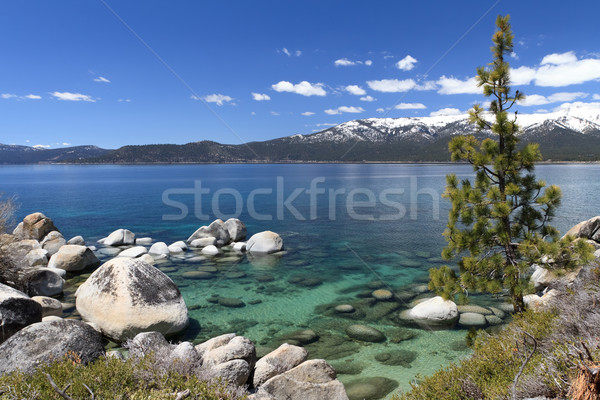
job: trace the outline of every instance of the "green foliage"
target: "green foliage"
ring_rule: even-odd
[[[448,267],[430,270],[430,288],[448,299],[456,295],[464,296],[471,290],[496,293],[508,288],[516,311],[524,310],[523,295],[529,291],[528,271],[532,263],[544,263],[548,269],[571,269],[592,259],[592,249],[581,241],[573,242],[568,239],[559,239],[557,230],[548,224],[560,204],[561,194],[560,188],[535,179],[534,170],[535,162],[542,160],[538,144],[530,143],[519,147],[517,113],[509,117],[508,111],[525,96],[517,90],[513,95],[510,85],[510,68],[504,57],[513,50],[513,37],[508,16],[498,16],[496,21],[497,29],[492,39],[493,61],[488,68],[478,67],[478,86],[482,87],[484,96],[491,98],[488,115],[479,104],[469,112],[470,122],[477,125],[479,129],[491,131],[496,139],[487,138],[480,141],[474,136],[458,136],[448,143],[452,161],[468,161],[473,167],[476,175],[474,180],[465,179],[461,181],[454,175],[448,175],[445,196],[452,202],[445,234],[448,244],[442,255],[447,261],[457,256],[460,276]]]
[[[438,400],[489,399],[504,399],[509,396],[514,378],[522,363],[526,352],[523,346],[523,338],[522,331],[526,331],[539,341],[550,335],[557,316],[555,312],[539,312],[527,311],[516,316],[513,322],[500,334],[496,336],[490,336],[481,332],[475,339],[473,346],[474,352],[470,358],[441,370],[426,378],[418,377],[419,385],[413,385],[411,391],[404,394],[395,396],[393,400],[419,400],[434,399]],[[541,364],[543,360],[540,354],[536,354],[525,368],[525,374],[534,372]]]
[[[149,355],[140,360],[129,359],[124,361],[111,357],[102,358],[83,366],[76,355],[70,355],[41,368],[31,375],[16,372],[0,377],[0,399],[63,399],[60,395],[54,391],[46,375],[49,374],[60,390],[70,385],[65,393],[74,399],[89,399],[91,395],[86,386],[94,393],[95,398],[104,399],[174,399],[177,393],[189,389],[190,393],[189,399],[216,400],[245,399],[247,395],[236,393],[219,381],[206,381],[195,375],[155,368],[157,363]]]

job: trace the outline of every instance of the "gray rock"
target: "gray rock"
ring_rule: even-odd
[[[58,268],[63,269],[68,272],[74,272],[81,271],[87,268],[94,267],[100,264],[100,260],[96,256],[93,251],[84,246],[74,245],[63,245],[58,252],[51,257],[49,262],[48,267],[53,268]]]
[[[229,233],[224,224],[222,220],[214,220],[211,224],[207,226],[203,226],[199,228],[187,239],[187,243],[190,243],[196,239],[203,238],[212,237],[216,238],[218,246],[222,246],[227,244],[231,242],[231,239]]]
[[[495,315],[486,315],[485,318],[488,324],[493,326],[502,324],[503,323],[502,319]]]
[[[282,335],[281,338],[288,341],[294,342],[298,344],[304,345],[312,343],[318,340],[319,338],[318,334],[314,330],[310,329],[295,330],[297,331],[288,332]]]
[[[61,247],[67,244],[65,239],[61,233],[57,231],[53,231],[48,233],[40,243],[43,249],[47,250],[50,256],[57,253]]]
[[[185,250],[182,248],[178,246],[174,245],[169,245],[168,248],[170,254],[179,254],[184,252]]]
[[[44,266],[48,264],[48,251],[43,249],[33,249],[26,254],[25,259],[29,266]]]
[[[213,237],[207,237],[203,238],[200,238],[193,240],[190,244],[191,247],[198,248],[203,248],[209,246],[216,246],[217,242],[217,239]]]
[[[84,246],[85,245],[85,241],[83,237],[79,235],[72,238],[67,241],[67,244],[76,245],[80,245]]]
[[[268,254],[277,252],[283,250],[283,241],[281,237],[276,233],[271,231],[266,231],[255,234],[248,241],[246,245],[246,251],[256,253],[266,253]]]
[[[28,272],[24,275],[23,280],[27,288],[28,295],[33,296],[53,296],[62,294],[65,281],[60,275],[54,272],[49,268],[38,268],[40,269],[35,269]]]
[[[103,334],[121,343],[141,332],[156,331],[166,336],[180,332],[188,326],[187,308],[179,290],[170,278],[158,269],[138,259],[116,258],[102,265],[76,291],[76,306],[83,319],[97,324],[102,330]]]
[[[253,368],[256,361],[256,354],[254,344],[247,338],[240,336],[231,337],[227,335],[223,335],[214,339],[218,339],[209,346],[196,345],[196,349],[203,359],[203,365],[208,366],[213,366],[227,362],[232,360],[241,359],[245,361]],[[229,341],[226,337],[230,337]]]
[[[224,222],[225,227],[228,231],[231,241],[236,242],[240,241],[245,239],[247,234],[247,229],[244,223],[240,220],[236,218],[231,218]]]
[[[246,250],[246,242],[235,242],[237,243],[233,243],[232,247],[235,251],[240,252],[245,252]]]
[[[167,348],[170,353],[170,344],[160,332],[153,331],[139,333],[131,339],[127,341],[127,347],[129,351],[129,355],[135,357],[142,357],[151,353],[163,355],[163,350]]]
[[[243,386],[248,380],[252,370],[249,364],[245,360],[237,359],[236,359],[215,365],[210,368],[210,373],[215,377],[222,379],[232,386]]]
[[[355,309],[352,305],[348,304],[344,304],[336,306],[334,310],[339,313],[351,313],[355,311]]]
[[[256,364],[254,372],[253,383],[254,387],[258,387],[274,376],[285,372],[295,367],[306,360],[308,356],[308,352],[304,348],[284,343],[275,350],[269,353],[259,360]]]
[[[28,296],[24,293],[0,283],[0,325],[2,329],[0,329],[0,344],[16,332],[29,325],[41,321],[42,317],[42,307]]]
[[[381,399],[398,387],[398,382],[384,377],[367,377],[365,378],[361,378],[351,381],[346,384],[346,392],[350,400],[370,400]]]
[[[579,238],[591,239],[597,242],[600,242],[600,216],[596,216],[588,220],[580,222],[569,230],[563,237],[569,235]]]
[[[147,253],[149,251],[143,246],[136,246],[125,250],[118,254],[118,257],[122,257],[137,258]]]
[[[158,242],[153,244],[150,248],[148,252],[150,254],[160,255],[165,254],[169,256],[170,252],[166,243],[162,242]]]
[[[13,232],[14,235],[22,239],[32,239],[40,242],[50,231],[59,231],[54,225],[51,219],[45,216],[44,214],[37,212],[26,216],[21,223],[17,226]]]
[[[153,265],[157,262],[156,261],[151,255],[147,254],[143,254],[139,259],[144,262],[149,263],[147,264]]]
[[[494,313],[490,309],[477,305],[473,305],[469,304],[467,305],[458,305],[457,308],[459,313],[476,313],[484,315],[490,315]]]
[[[185,251],[189,250],[187,244],[183,241],[176,241],[178,242],[174,242],[171,246],[176,246],[180,248]]]
[[[336,377],[335,370],[324,360],[316,360],[306,361],[288,371],[273,377],[266,381],[252,398],[256,400],[269,399],[277,399],[328,400],[348,400],[343,384]]]
[[[148,245],[152,244],[153,239],[150,237],[144,237],[140,238],[136,238],[135,243],[137,245]]]
[[[356,325],[351,325],[346,328],[346,334],[351,338],[362,341],[367,342],[373,342],[377,343],[386,341],[385,335],[380,331],[374,328],[365,325],[355,324]]]
[[[487,325],[486,316],[477,313],[469,312],[464,313],[460,314],[458,325],[462,327],[469,328],[473,327],[478,328],[484,327]]]
[[[29,374],[39,365],[54,359],[59,359],[69,352],[76,353],[84,364],[92,361],[104,354],[104,350],[101,335],[88,325],[80,321],[72,320],[58,320],[49,322],[39,322],[28,326],[16,333],[0,345],[0,357],[3,361],[0,365],[0,375],[12,372],[18,369]]]
[[[376,299],[381,301],[390,300],[393,298],[393,294],[390,290],[384,289],[378,289],[372,292],[372,296]]]
[[[131,245],[135,245],[135,234],[129,230],[123,229],[118,229],[111,233],[108,237],[104,239],[103,244],[106,246],[114,246]]]
[[[58,300],[50,297],[42,296],[33,296],[32,300],[38,303],[42,308],[42,318],[46,317],[51,316],[61,317],[63,310],[61,302]]]

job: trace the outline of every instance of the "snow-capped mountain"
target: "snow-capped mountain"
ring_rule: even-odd
[[[447,136],[462,134],[473,134],[477,132],[477,128],[469,123],[467,114],[442,116],[398,118],[374,118],[355,120],[347,122],[317,133],[306,135],[295,135],[287,138],[290,142],[301,143],[321,143],[325,142],[342,143],[350,141],[361,141],[377,143],[386,143],[402,141],[412,141],[421,142],[434,141]],[[544,133],[554,129],[566,130],[581,134],[587,134],[600,135],[600,103],[576,103],[570,107],[549,113],[523,114],[517,114],[517,123],[521,126],[523,140],[529,137],[543,136]]]

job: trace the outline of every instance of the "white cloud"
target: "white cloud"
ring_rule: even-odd
[[[100,76],[97,78],[92,79],[96,82],[109,83],[110,83],[110,79],[109,81],[107,78]]]
[[[302,54],[302,51],[299,50],[291,51],[284,47],[282,50],[278,50],[278,52],[282,52],[289,57],[295,56],[298,57]]]
[[[516,68],[510,70],[511,83],[514,85],[528,85],[534,79],[536,74],[536,69],[525,66],[520,67]]]
[[[235,100],[229,96],[220,94],[211,94],[204,97],[203,100],[209,103],[215,103],[219,106],[221,106],[226,103],[231,102]],[[196,100],[198,99],[197,97],[192,95],[192,98]]]
[[[519,56],[514,51],[510,53],[510,57],[516,60],[519,60]]]
[[[334,126],[338,125],[340,124],[332,123],[319,123],[315,125],[318,127],[329,126],[327,127]]]
[[[64,142],[61,144],[64,146],[70,146],[71,144],[72,143]]]
[[[5,94],[1,94],[0,97],[2,97],[4,99],[8,99],[12,98],[17,97],[15,94],[3,93]]]
[[[118,98],[118,102],[125,102],[129,103],[133,100],[126,98],[128,99],[124,99],[120,98],[119,100]],[[196,100],[200,99],[198,98],[193,98],[196,97],[192,95],[192,98]]]
[[[362,107],[346,106],[341,106],[336,109],[328,109],[324,111],[326,114],[333,115],[338,115],[344,113],[361,113],[365,111]]]
[[[572,63],[577,61],[577,57],[573,51],[562,53],[555,53],[547,55],[541,61],[540,65],[544,65],[548,64],[559,65],[568,63]]]
[[[378,100],[377,99],[372,97],[373,96],[368,95],[366,96],[360,97],[361,102],[362,101],[371,102]]]
[[[311,116],[315,114],[316,113],[308,111],[306,112],[302,112],[301,115],[306,116]]]
[[[408,71],[412,70],[417,62],[417,59],[416,59],[409,55],[408,55],[394,65],[399,69],[404,71]]]
[[[600,103],[596,102],[594,103],[575,102],[571,103],[564,103],[554,108],[553,111],[578,110],[576,109],[586,110],[586,112],[592,111],[596,112],[600,111]]]
[[[342,58],[335,61],[334,64],[336,66],[353,66],[357,64],[357,62],[353,61],[350,60],[346,58]]]
[[[444,108],[437,111],[431,112],[430,115],[431,117],[439,116],[459,115],[463,113],[459,110],[460,109],[455,108]]]
[[[39,144],[32,146],[33,148],[40,149],[46,149],[51,147],[50,145],[46,145]]]
[[[252,95],[253,99],[257,101],[267,101],[271,99],[267,94],[255,93],[253,91]]]
[[[384,113],[385,111],[386,110],[382,108],[378,108],[377,107],[376,112],[380,113]]]
[[[373,61],[371,60],[367,60],[363,63],[367,66],[371,66],[373,63]]]
[[[270,114],[274,116],[279,116],[280,114],[279,112],[271,111]]]
[[[305,96],[325,96],[326,92],[323,88],[324,85],[322,83],[318,83],[312,84],[306,81],[303,81],[297,84],[293,84],[287,81],[281,81],[276,84],[272,85],[273,89],[278,92],[289,92],[299,94]]]
[[[51,95],[59,100],[70,101],[76,101],[95,102],[96,100],[91,97],[91,96],[78,93],[64,92],[50,92]]]
[[[396,109],[400,110],[417,109],[424,109],[428,108],[423,104],[419,103],[400,103],[393,107]]]
[[[453,77],[447,77],[444,75],[438,79],[437,84],[441,87],[438,91],[439,94],[472,94],[481,93],[482,89],[477,86],[475,77],[469,78],[465,80],[461,80]]]
[[[349,85],[344,88],[347,92],[348,92],[354,95],[359,95],[361,96],[366,94],[366,91],[359,86],[357,85]]]
[[[29,99],[35,99],[35,100],[43,98],[41,96],[32,94],[28,94],[30,95],[23,96],[24,98]]]
[[[560,92],[548,96],[544,96],[535,94],[526,96],[524,100],[518,103],[524,106],[533,106],[542,105],[559,102],[569,102],[580,98],[584,98],[588,96],[588,93],[580,92]]]
[[[381,92],[393,93],[398,92],[406,92],[413,89],[417,86],[416,82],[412,79],[399,80],[397,79],[385,79],[379,80],[367,81],[367,85],[373,90]]]
[[[582,60],[567,62],[560,64],[548,64],[543,65],[537,70],[535,78],[535,84],[539,86],[552,87],[558,87],[584,83],[588,81],[600,79],[600,59],[584,59]]]
[[[254,116],[256,115],[256,112],[253,111],[252,113],[251,111],[251,115]]]
[[[592,97],[593,100],[600,100],[600,94],[594,94]]]

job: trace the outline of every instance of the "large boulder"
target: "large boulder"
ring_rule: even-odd
[[[135,244],[135,234],[129,230],[125,229],[119,229],[112,232],[109,236],[104,239],[102,243],[106,246],[114,246],[131,245]]]
[[[580,222],[569,230],[564,236],[570,235],[579,238],[590,239],[600,243],[600,216],[596,216],[588,220]]]
[[[57,253],[61,247],[67,244],[65,238],[59,231],[53,231],[48,233],[40,243],[43,249],[47,250],[50,256]]]
[[[188,326],[187,308],[179,290],[170,278],[158,269],[138,259],[124,258],[115,258],[102,265],[76,291],[76,306],[83,319],[99,326],[103,334],[116,341],[123,342],[141,332],[156,331],[166,336],[180,332]]]
[[[337,379],[335,370],[324,360],[320,359],[306,361],[292,369],[281,374],[277,375],[266,381],[250,399],[257,400],[277,399],[328,400],[348,400],[343,384]]]
[[[187,239],[187,243],[191,244],[195,240],[200,238],[204,238],[213,237],[217,240],[217,246],[222,246],[227,244],[231,242],[231,238],[227,229],[224,224],[222,220],[219,219],[214,221],[208,226],[203,226],[199,228]]]
[[[63,245],[58,252],[51,257],[49,262],[48,267],[53,268],[58,268],[63,269],[68,272],[75,272],[83,270],[89,267],[94,267],[100,264],[100,260],[96,256],[90,249],[84,246],[76,245]]]
[[[37,366],[55,359],[60,359],[68,353],[75,353],[84,364],[92,361],[104,354],[104,350],[101,335],[86,323],[74,320],[56,320],[49,322],[39,322],[22,329],[0,345],[0,358],[2,362],[0,366],[0,375],[12,372],[18,369],[24,372],[31,373]]]
[[[265,231],[253,235],[246,243],[246,251],[253,253],[272,253],[280,251],[283,249],[283,241],[281,237],[276,233],[271,231]]]
[[[48,264],[48,251],[43,249],[33,249],[26,254],[25,259],[29,266],[44,266]]]
[[[445,300],[439,296],[426,300],[418,304],[411,309],[408,314],[411,319],[418,323],[422,323],[426,325],[439,326],[453,325],[458,320],[459,316],[457,305],[450,300]]]
[[[224,222],[225,227],[228,231],[232,242],[237,242],[245,239],[247,234],[247,229],[245,224],[240,220],[236,218],[231,218]]]
[[[196,346],[196,350],[203,360],[203,367],[207,369],[210,374],[216,377],[221,377],[226,380],[237,385],[244,385],[248,380],[256,362],[256,353],[254,344],[247,338],[233,334],[226,334],[211,339]]]
[[[62,294],[65,281],[61,276],[49,268],[39,268],[27,272],[23,278],[23,282],[26,286],[28,295],[33,296],[53,296]]]
[[[54,225],[53,221],[40,212],[37,212],[26,216],[21,223],[20,222],[13,232],[14,236],[24,239],[32,239],[40,242],[50,231],[59,231]]]
[[[63,310],[62,303],[58,300],[54,298],[43,296],[35,296],[31,299],[38,303],[42,308],[42,318],[46,317],[51,316],[61,317]]]
[[[0,284],[0,343],[2,343],[19,330],[31,324],[42,321],[42,306],[25,294],[4,284]]]
[[[256,364],[254,372],[253,383],[254,387],[258,387],[271,378],[287,371],[295,367],[306,360],[308,356],[308,352],[302,347],[292,345],[285,343],[280,346],[280,347],[261,358]]]

